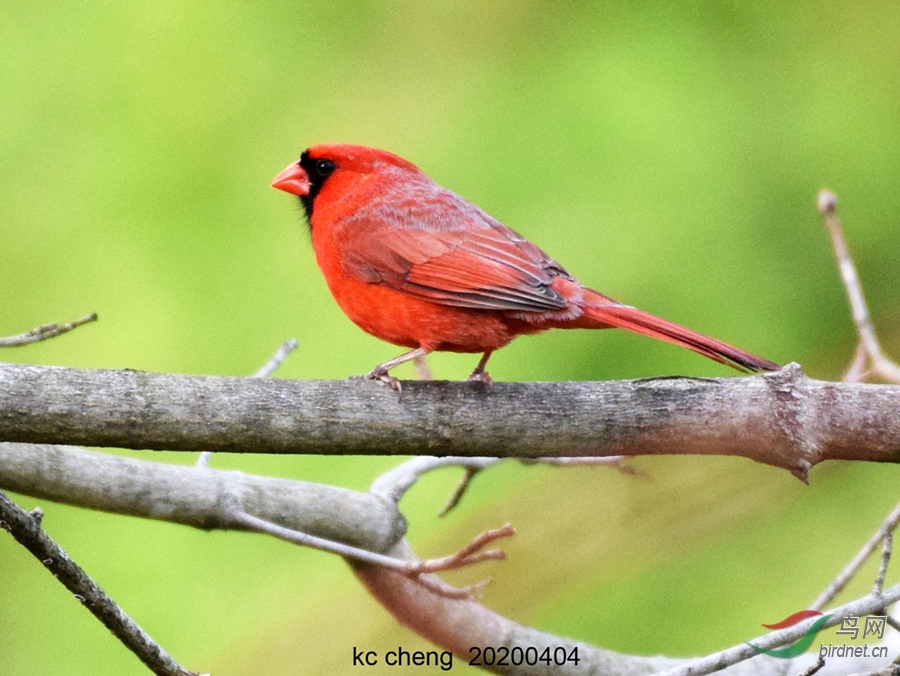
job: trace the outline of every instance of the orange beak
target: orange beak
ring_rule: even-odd
[[[277,175],[274,179],[271,185],[275,188],[302,197],[308,196],[310,191],[310,182],[307,172],[297,163],[292,163]]]

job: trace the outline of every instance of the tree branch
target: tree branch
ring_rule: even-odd
[[[879,528],[848,565],[808,608],[815,610],[821,610],[837,596],[855,576],[881,543],[885,542],[889,538],[900,523],[900,503],[898,503]],[[887,564],[884,560],[883,564],[886,568]]]
[[[17,347],[47,340],[71,331],[85,324],[96,321],[99,316],[95,313],[88,315],[62,325],[55,323],[49,323],[39,326],[24,333],[13,336],[5,337],[0,337],[0,347]]]
[[[492,390],[455,382],[408,382],[402,403],[392,391],[375,383],[354,381],[296,381],[159,374],[133,371],[85,370],[0,363],[0,440],[191,451],[392,455],[418,454],[502,457],[593,456],[672,454],[737,455],[787,469],[804,480],[811,465],[830,459],[900,462],[900,386],[836,383],[807,379],[795,364],[772,374],[740,378],[656,378],[632,381],[545,383],[496,383]]]
[[[417,559],[403,538],[405,522],[388,496],[288,480],[251,476],[238,472],[188,466],[176,466],[60,446],[0,443],[0,487],[62,502],[114,512],[171,521],[206,529],[246,529],[251,526],[234,517],[237,510],[286,527],[411,563],[404,571],[347,559],[363,584],[399,621],[432,642],[468,661],[473,646],[566,649],[578,649],[579,665],[540,665],[524,668],[492,668],[496,673],[556,676],[589,673],[624,676],[647,674],[688,664],[689,660],[623,655],[523,626],[482,606],[466,594],[452,595],[439,577],[415,571]],[[761,656],[730,668],[729,674],[760,674],[761,664],[784,661]],[[876,596],[882,604],[893,602],[898,593],[897,587],[860,599],[868,604]],[[796,669],[811,665],[815,656],[808,655],[790,663]],[[724,652],[722,659],[745,658],[738,647]],[[850,611],[860,615],[865,608],[853,604]],[[759,642],[766,647],[773,640],[769,635]]]
[[[454,596],[440,577],[416,571],[418,560],[403,537],[405,522],[391,499],[382,496],[297,481],[251,476],[238,472],[191,466],[177,466],[61,446],[0,443],[0,488],[103,511],[165,520],[205,529],[256,529],[259,524],[244,523],[234,515],[239,510],[293,530],[344,543],[410,563],[404,571],[347,559],[356,574],[391,613],[419,634],[468,660],[471,646],[551,646],[578,647],[582,668],[559,671],[557,667],[529,668],[530,675],[584,674],[586,664],[598,664],[602,674],[646,674],[681,663],[681,659],[633,657],[622,655],[522,626],[480,605],[465,592]]]
[[[298,341],[292,338],[282,344],[271,358],[255,373],[250,377],[259,378],[265,378],[271,376],[281,365],[288,356],[295,350],[298,345]],[[212,455],[211,451],[202,451],[195,464],[198,466],[207,466]]]
[[[67,553],[42,530],[39,517],[22,510],[0,490],[0,528],[7,530],[12,536],[41,562],[50,573],[61,583],[132,652],[153,672],[161,676],[198,676],[193,672],[184,669],[131,618],[69,557]]]
[[[817,205],[830,236],[838,267],[851,307],[852,317],[860,340],[855,357],[844,378],[845,381],[852,382],[863,380],[868,375],[875,375],[895,383],[900,382],[900,367],[884,355],[873,326],[855,264],[850,253],[844,237],[842,223],[836,212],[837,198],[835,194],[823,189],[818,195]]]
[[[761,649],[772,649],[799,640],[819,618],[812,617],[788,628],[774,631],[745,643],[691,662],[664,672],[657,676],[699,676],[716,672],[729,665],[758,656],[758,652],[746,643],[751,643]],[[843,618],[851,616],[863,616],[879,612],[887,605],[900,601],[900,583],[886,590],[882,594],[872,593],[827,612],[831,616],[822,626],[826,628],[839,624]]]
[[[63,446],[0,443],[0,488],[68,504],[111,512],[184,524],[206,530],[221,528],[247,530],[232,517],[232,512],[239,510],[290,529],[372,551],[384,552],[405,533],[406,525],[394,502],[375,495],[324,485],[200,467],[162,464]]]

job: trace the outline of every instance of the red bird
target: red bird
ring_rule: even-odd
[[[365,332],[412,350],[375,367],[365,378],[381,380],[399,390],[399,382],[388,372],[396,365],[439,351],[483,354],[469,379],[491,382],[485,368],[490,355],[520,335],[537,333],[552,328],[622,328],[687,348],[716,361],[746,372],[777,370],[779,365],[616,301],[581,284],[545,252],[468,201],[434,182],[413,164],[386,151],[356,145],[328,144],[312,146],[274,179],[272,186],[299,197],[309,222],[316,259],[334,298],[347,316]]]

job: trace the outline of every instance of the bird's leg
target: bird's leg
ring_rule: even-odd
[[[433,380],[433,375],[424,356],[420,356],[415,358],[415,366],[420,380]]]
[[[402,392],[402,388],[399,380],[389,374],[389,371],[395,367],[405,362],[424,357],[432,351],[425,348],[419,347],[383,363],[376,366],[373,370],[361,377],[367,380],[376,380],[381,381],[387,384],[400,395]]]
[[[486,364],[492,353],[492,351],[487,351],[482,356],[476,367],[467,379],[469,381],[475,381],[485,383],[490,386],[494,383],[491,377],[485,370]]]

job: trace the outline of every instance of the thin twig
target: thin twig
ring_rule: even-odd
[[[842,378],[842,382],[863,382],[871,373],[868,369],[868,355],[861,341],[856,347],[853,360]]]
[[[469,585],[460,588],[454,587],[445,582],[439,577],[435,575],[424,575],[412,576],[407,575],[417,584],[432,593],[445,598],[457,600],[475,600],[479,591],[490,582],[490,579],[483,580],[473,585]]]
[[[758,651],[745,642],[722,651],[708,655],[697,660],[693,660],[687,664],[662,672],[656,676],[699,676],[712,673],[758,655]],[[883,595],[870,594],[827,612],[831,616],[821,627],[826,628],[839,624],[844,617],[855,616],[859,617],[879,612],[884,607],[900,600],[900,583],[884,591]],[[804,635],[820,617],[812,617],[789,627],[753,639],[749,642],[758,648],[768,650],[794,642]]]
[[[376,478],[369,489],[371,493],[399,502],[405,493],[426,473],[443,467],[456,466],[477,472],[499,462],[502,458],[453,456],[438,457],[430,456],[417,456],[389,470]]]
[[[440,571],[458,569],[489,560],[502,560],[506,555],[501,551],[477,552],[494,540],[514,534],[514,530],[508,524],[501,528],[483,533],[456,554],[440,559],[421,561],[406,561],[323,538],[292,530],[249,514],[240,510],[231,510],[229,515],[234,523],[253,531],[267,534],[292,543],[339,555],[353,561],[380,566],[399,573],[423,586],[430,591],[449,598],[471,598],[472,591],[481,585],[459,589],[446,584],[438,578],[430,578],[425,575]]]
[[[830,235],[835,255],[851,307],[853,320],[860,340],[860,347],[864,353],[864,364],[868,364],[870,369],[863,368],[858,352],[844,379],[848,382],[854,382],[865,377],[867,371],[891,382],[900,383],[900,367],[884,355],[873,327],[857,271],[844,237],[841,220],[836,214],[837,198],[833,192],[822,190],[818,196],[817,204]]]
[[[295,350],[298,345],[298,341],[293,338],[281,344],[281,345],[275,353],[252,377],[259,378],[264,378],[273,374],[290,354]],[[213,453],[209,451],[202,451],[194,466],[201,467],[206,467]]]
[[[820,610],[834,598],[852,579],[875,550],[880,542],[884,542],[882,557],[873,592],[865,597],[851,602],[831,612],[833,616],[825,623],[823,628],[837,624],[844,617],[852,615],[860,616],[880,612],[886,613],[886,608],[900,599],[900,584],[883,591],[883,584],[891,553],[892,532],[900,522],[900,504],[898,504],[885,519],[874,534],[849,564],[809,608],[811,610]],[[700,659],[685,667],[679,667],[663,673],[667,676],[677,676],[684,675],[697,676],[719,670],[756,655],[756,651],[745,644]],[[770,649],[792,642],[802,636],[818,618],[813,617],[785,629],[773,632],[750,642],[759,648]],[[882,600],[882,604],[873,606],[868,599]],[[893,627],[896,622],[888,615],[888,623]]]
[[[524,458],[518,459],[523,465],[541,464],[551,466],[616,466],[621,469],[620,463],[632,456],[589,456],[579,457],[575,456],[557,457],[552,457]]]
[[[881,560],[878,573],[873,588],[873,592],[880,595],[883,590],[883,586],[892,552],[893,534],[889,531],[884,534],[884,542]],[[888,613],[887,603],[882,610],[885,616],[887,624],[896,630],[900,631],[900,623],[890,615]]]
[[[812,676],[822,669],[825,665],[825,659],[820,655],[817,662],[796,676]]]
[[[884,535],[883,542],[884,542],[882,555],[877,576],[873,588],[873,592],[879,594],[882,592],[885,578],[891,555],[893,535],[889,532]]]
[[[7,531],[30,552],[96,617],[132,652],[155,674],[167,676],[196,676],[195,672],[184,669],[111,599],[41,528],[39,518],[23,510],[0,491],[0,527]]]
[[[234,523],[242,526],[249,530],[270,535],[288,542],[353,559],[363,562],[381,566],[404,573],[409,569],[408,562],[335,541],[290,529],[260,518],[236,509],[230,511],[229,515]]]
[[[438,559],[431,559],[408,566],[416,574],[453,570],[465,567],[488,560],[505,560],[505,552],[498,550],[479,551],[489,544],[499,539],[515,535],[515,530],[511,524],[506,524],[500,528],[488,530],[478,535],[467,545],[457,552],[449,556]]]
[[[900,522],[900,503],[898,503],[886,518],[875,533],[865,544],[849,564],[834,580],[829,586],[808,608],[814,610],[820,610],[833,600],[846,586],[853,578],[885,538],[895,530]]]
[[[261,378],[267,377],[273,374],[281,365],[290,354],[297,348],[298,344],[297,339],[293,338],[283,342],[275,353],[266,364],[261,367],[252,377]]]
[[[369,491],[398,502],[423,474],[434,470],[452,466],[461,467],[466,471],[438,515],[444,516],[457,506],[474,477],[481,471],[500,462],[501,458],[455,456],[436,457],[432,456],[418,456],[393,468],[376,478]],[[583,457],[561,457],[517,458],[524,465],[574,466],[586,465],[595,466],[616,466],[625,471],[620,464],[627,456],[587,456]]]
[[[454,490],[447,499],[444,505],[437,515],[440,517],[444,517],[458,505],[473,479],[482,470],[472,467],[468,467],[464,469],[463,477],[461,477]]]
[[[49,323],[39,326],[24,333],[8,337],[0,337],[0,347],[17,347],[47,340],[71,331],[85,324],[96,321],[99,318],[96,312],[73,321],[61,325],[56,323]]]

